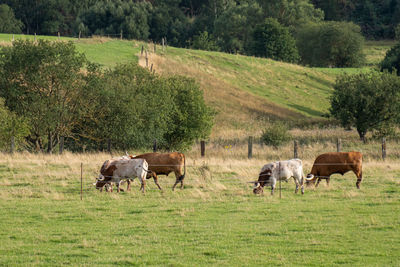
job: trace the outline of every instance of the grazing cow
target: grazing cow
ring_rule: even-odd
[[[271,184],[271,195],[273,195],[277,180],[288,181],[292,176],[296,184],[296,188],[295,193],[297,193],[300,185],[302,194],[304,194],[303,180],[304,176],[303,172],[302,161],[299,159],[292,159],[285,161],[280,161],[269,163],[263,166],[259,175],[259,179],[255,184],[253,191],[256,194],[263,192],[263,187],[267,184]]]
[[[112,183],[117,183],[117,192],[120,192],[120,185],[123,180],[128,180],[138,177],[141,183],[141,189],[144,193],[145,189],[145,184],[146,176],[148,172],[148,165],[145,159],[132,159],[123,157],[121,158],[111,159],[104,162],[101,168],[99,178],[98,176],[97,181],[95,184],[97,189],[101,189],[102,187],[106,186],[106,188],[111,185],[112,188]],[[130,189],[130,182],[128,182],[128,192]]]
[[[149,173],[147,174],[147,178],[153,177],[156,184],[161,191],[162,189],[158,183],[158,179],[157,175],[164,175],[168,176],[169,173],[174,172],[176,179],[175,183],[172,188],[173,191],[177,185],[180,181],[181,185],[180,188],[183,189],[183,181],[185,177],[186,169],[185,161],[185,157],[183,153],[175,152],[170,153],[148,153],[135,156],[131,156],[131,158],[136,159],[142,158],[146,160],[149,166]],[[183,168],[183,173],[181,172]]]
[[[362,180],[362,153],[358,152],[332,152],[319,155],[315,160],[311,171],[306,178],[306,184],[308,185],[311,183],[315,184],[315,180],[318,178],[317,184],[315,186],[316,188],[322,179],[326,179],[327,184],[329,185],[330,176],[337,173],[343,175],[349,171],[353,171],[357,177],[356,187],[360,190],[360,184]]]

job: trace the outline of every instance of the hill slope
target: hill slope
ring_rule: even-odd
[[[321,116],[328,111],[330,94],[337,75],[344,72],[359,72],[363,69],[335,69],[311,68],[260,58],[214,52],[184,49],[169,47],[164,52],[159,46],[154,54],[154,46],[143,42],[98,38],[83,39],[61,38],[61,40],[71,40],[75,42],[79,51],[84,52],[89,60],[99,63],[107,67],[112,67],[119,63],[137,61],[145,67],[145,57],[140,55],[142,44],[149,52],[149,66],[153,65],[156,73],[165,74],[178,74],[192,77],[197,80],[204,91],[205,99],[218,113],[212,135],[213,138],[234,138],[250,134],[259,134],[268,121],[278,119],[288,121],[297,121],[324,120]],[[11,45],[12,35],[0,34],[0,45]],[[373,57],[374,64],[390,44],[385,44],[384,50],[380,49],[378,54]],[[57,37],[37,36],[37,39],[57,40]],[[33,39],[33,36],[15,35],[15,39],[24,38]],[[367,46],[368,51],[374,51],[375,43]]]

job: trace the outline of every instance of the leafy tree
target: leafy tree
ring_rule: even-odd
[[[400,42],[396,44],[396,45],[386,52],[385,58],[383,60],[380,64],[381,66],[381,70],[388,70],[389,72],[393,72],[393,71],[397,72],[397,75],[400,75]]]
[[[18,116],[14,113],[9,111],[4,104],[4,99],[0,98],[0,149],[7,150],[10,148],[11,137],[15,137],[15,142],[16,148],[24,144],[25,137],[29,135],[29,128],[27,120],[23,118]]]
[[[73,43],[53,42],[41,40],[37,42],[18,40],[10,47],[3,47],[0,53],[0,96],[4,97],[7,107],[18,115],[27,118],[31,127],[31,133],[28,138],[29,144],[37,150],[43,150],[45,143],[51,142],[52,146],[56,142],[59,135],[68,136],[72,134],[71,130],[82,115],[90,111],[87,94],[91,90],[86,85],[85,75],[82,70],[86,63],[85,56],[77,52]]]
[[[215,21],[215,30],[214,35],[219,41],[219,45],[222,49],[224,51],[232,53],[245,53],[249,48],[252,34],[255,27],[263,18],[261,7],[255,1],[241,1],[240,4],[229,6]]]
[[[209,32],[205,31],[201,33],[200,34],[193,37],[193,42],[191,46],[192,49],[197,49],[211,51],[219,51],[220,49],[217,44],[212,35],[211,35],[207,33]]]
[[[399,120],[400,110],[400,93],[398,89],[400,86],[400,79],[396,75],[385,72],[381,73],[376,71],[352,75],[346,75],[339,76],[334,87],[334,91],[331,100],[331,105],[330,112],[332,116],[339,120],[343,127],[347,128],[352,126],[356,127],[358,133],[360,138],[365,141],[365,137],[368,131],[375,129],[379,129],[382,125],[391,125]]]
[[[200,89],[198,84],[192,79],[181,76],[175,76],[164,79],[164,82],[171,92],[173,107],[171,115],[170,113],[171,121],[169,125],[168,130],[164,135],[167,148],[185,149],[193,145],[194,141],[202,138],[206,138],[210,135],[213,124],[214,111],[206,105],[203,97],[203,93]]]
[[[329,67],[357,67],[362,65],[365,61],[365,56],[362,51],[363,49],[364,39],[361,34],[359,26],[352,23],[344,22],[325,22],[318,24],[307,24],[300,28],[296,36],[299,53],[303,64],[312,66]]]
[[[23,25],[21,21],[16,19],[13,11],[8,5],[4,4],[0,4],[0,32],[3,33],[20,33],[23,26]]]
[[[276,0],[272,1],[258,0],[257,1],[262,8],[265,17],[269,17],[277,19],[281,24],[288,27],[292,29],[298,27],[298,25],[311,22],[321,22],[324,18],[324,12],[320,9],[314,7],[312,3],[308,0]]]
[[[267,18],[264,23],[257,26],[253,34],[253,45],[252,54],[256,56],[263,57],[271,58],[275,60],[280,60],[288,62],[297,62],[299,58],[297,49],[294,38],[290,34],[288,29],[280,24],[277,20],[272,18]]]

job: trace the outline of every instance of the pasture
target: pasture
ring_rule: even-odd
[[[169,265],[180,266],[223,265],[296,265],[325,266],[329,265],[378,266],[395,266],[400,264],[400,213],[400,165],[397,160],[390,158],[385,162],[368,155],[364,163],[364,178],[359,191],[355,187],[356,177],[351,172],[343,176],[333,175],[329,188],[323,182],[318,189],[307,188],[304,195],[294,195],[294,182],[282,183],[282,199],[279,199],[279,191],[272,197],[266,187],[263,196],[252,195],[252,184],[245,183],[256,179],[259,169],[272,158],[291,158],[289,145],[278,151],[266,147],[255,149],[255,159],[245,159],[245,145],[231,150],[224,148],[209,148],[207,157],[199,158],[197,149],[187,153],[187,172],[184,190],[170,191],[175,178],[171,173],[169,177],[161,176],[160,183],[164,190],[159,192],[152,180],[147,180],[147,193],[139,193],[139,183],[136,179],[131,192],[113,193],[98,192],[92,185],[101,165],[110,155],[104,153],[51,155],[22,153],[12,155],[0,154],[0,255],[0,265]],[[321,151],[332,150],[329,146],[321,144],[301,151],[306,175],[310,169],[315,155]],[[84,190],[83,201],[80,200],[80,165],[82,161],[84,168],[83,178]]]

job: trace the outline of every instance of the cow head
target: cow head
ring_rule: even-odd
[[[96,177],[96,182],[92,184],[95,185],[96,189],[98,189],[102,190],[105,185],[109,183],[105,180],[105,179],[104,175],[100,174],[99,177]]]
[[[306,186],[310,186],[315,184],[316,178],[313,174],[309,173],[311,174],[308,174],[305,178],[306,182]]]
[[[263,192],[263,188],[269,181],[272,174],[272,170],[271,169],[267,169],[263,171],[259,174],[258,183],[257,181],[254,185],[253,192],[255,194],[259,194]]]

